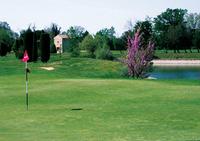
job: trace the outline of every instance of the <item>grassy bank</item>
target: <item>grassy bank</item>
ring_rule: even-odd
[[[156,141],[154,140],[167,141],[199,140],[200,123],[199,121],[200,117],[199,108],[200,102],[199,87],[200,81],[189,80],[185,81],[177,80],[134,80],[122,79],[119,75],[121,64],[117,62],[104,61],[84,58],[71,58],[66,54],[60,58],[56,54],[48,64],[38,63],[30,63],[31,72],[29,84],[30,104],[30,110],[26,111],[25,101],[24,64],[15,59],[13,55],[4,58],[0,58],[0,141],[67,141],[134,141]],[[50,66],[56,69],[52,71],[43,70],[39,67]]]
[[[60,57],[59,55],[54,54],[50,56],[52,57],[48,63],[42,63],[39,61],[36,63],[29,63],[28,65],[31,70],[31,75],[36,75],[52,77],[61,78],[119,78],[122,76],[120,76],[122,65],[120,62],[103,60],[105,61],[95,59],[82,57],[83,58],[71,58],[68,54],[64,54]],[[23,74],[24,68],[24,63],[23,63],[19,60],[17,60],[13,54],[11,54],[6,57],[0,58],[0,65],[1,63],[0,72],[0,76],[15,75],[25,75]],[[56,70],[50,71],[46,71],[48,70],[41,69],[41,67],[52,67]]]

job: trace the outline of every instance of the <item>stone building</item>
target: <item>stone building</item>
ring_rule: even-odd
[[[64,48],[68,45],[67,44],[69,37],[66,35],[62,35],[60,34],[54,37],[54,43],[58,54],[59,53],[63,53],[64,52]]]

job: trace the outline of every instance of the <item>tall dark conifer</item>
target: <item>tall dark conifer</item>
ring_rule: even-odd
[[[46,63],[50,58],[50,38],[48,33],[42,33],[40,37],[40,42],[41,56],[41,61]]]
[[[24,49],[27,50],[29,58],[29,61],[33,61],[33,33],[30,28],[24,33]]]
[[[36,62],[38,58],[38,49],[37,38],[35,30],[33,33],[33,58],[32,58],[34,62]]]

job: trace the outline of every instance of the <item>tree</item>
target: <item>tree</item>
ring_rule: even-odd
[[[61,30],[61,27],[56,24],[57,23],[52,23],[50,27],[45,30],[45,32],[49,33],[51,39],[52,39],[59,34],[60,34]]]
[[[125,25],[125,28],[129,31],[133,31],[134,29],[134,25],[135,25],[133,21],[132,20],[128,20]]]
[[[42,58],[43,62],[48,61],[50,57],[50,52],[49,54],[50,46],[48,45],[49,43],[49,39],[48,41],[49,34],[44,32],[43,30],[36,30],[32,31],[29,26],[29,28],[26,30],[21,31],[20,37],[16,39],[13,45],[13,51],[14,51],[16,56],[18,59],[22,59],[23,55],[26,49],[29,56],[29,61],[37,61],[39,56],[41,56],[41,60]],[[44,34],[46,35],[41,35]]]
[[[113,60],[114,58],[111,51],[110,52],[110,47],[108,46],[106,42],[104,42],[102,46],[97,47],[95,54],[97,59],[98,59]]]
[[[50,38],[48,33],[42,33],[40,38],[40,42],[41,54],[41,61],[46,63],[50,58]]]
[[[16,39],[13,45],[13,51],[15,52],[15,56],[19,59],[22,59],[23,57],[24,52],[23,39],[21,38],[17,39]]]
[[[188,27],[193,30],[200,29],[200,12],[199,14],[195,13],[191,13],[186,15],[186,19],[187,27]]]
[[[134,33],[132,31],[128,30],[129,31],[126,31],[123,33],[122,34],[120,38],[121,38],[123,46],[124,46],[125,50],[127,49],[127,41],[128,37],[130,37],[134,36]]]
[[[3,29],[0,28],[0,43],[3,43],[4,48],[5,47],[6,47],[6,53],[10,51],[11,50],[9,45],[11,44],[10,41],[11,43],[10,39],[11,40],[10,36],[7,30]],[[5,46],[4,45],[5,43],[7,45]]]
[[[108,44],[107,40],[102,36],[97,34],[96,36],[95,34],[95,41],[94,39],[96,47],[95,55],[97,59],[102,59],[113,60],[114,58],[111,51],[110,50],[110,46]]]
[[[113,38],[114,37],[116,32],[115,31],[114,27],[110,27],[112,28],[106,28],[102,29],[95,34],[98,35],[105,36],[109,38]]]
[[[73,38],[69,40],[69,44],[67,50],[67,51],[71,53],[70,55],[73,57],[76,57],[80,55],[79,41],[77,39]]]
[[[147,74],[146,74],[149,69],[151,66],[151,60],[153,59],[154,49],[154,44],[151,42],[148,43],[147,47],[141,47],[141,39],[140,31],[138,30],[135,34],[135,36],[133,37],[128,36],[128,42],[127,57],[125,60],[125,64],[127,65],[128,69],[128,73],[129,77],[142,78],[146,77]]]
[[[179,48],[185,50],[185,53],[187,53],[188,48],[191,54],[192,52],[192,46],[193,34],[191,29],[184,27],[183,29],[182,27],[182,32],[180,38],[180,44],[179,42],[180,46]]]
[[[29,27],[25,32],[23,37],[24,43],[23,41],[24,45],[24,50],[28,50],[27,51],[29,58],[29,62],[33,61],[33,33],[31,29]]]
[[[110,27],[112,28],[106,28],[102,29],[96,33],[96,35],[101,36],[105,39],[103,40],[107,40],[106,41],[111,50],[112,50],[116,49],[114,47],[114,42],[113,42],[116,37],[115,36],[115,32],[116,34],[114,27]]]
[[[29,57],[30,58],[29,61],[37,61],[38,57],[39,55],[40,57],[39,42],[41,33],[45,31],[37,30],[35,31],[33,28],[33,32],[30,27],[26,30],[22,30],[20,33],[20,37],[18,37],[15,41],[13,45],[13,51],[14,51],[17,58],[20,59],[23,57],[24,50],[27,50]]]
[[[113,60],[114,57],[113,56],[110,50],[110,48],[107,43],[107,42],[103,36],[99,35],[97,35],[94,37],[91,35],[87,35],[81,43],[79,48],[86,49],[90,56],[90,57],[94,58],[95,57],[98,59],[104,59]]]
[[[7,30],[11,30],[11,29],[8,23],[4,21],[5,22],[0,21],[0,28],[3,29]]]
[[[182,31],[181,25],[176,25],[178,26],[170,26],[167,32],[167,36],[166,36],[168,40],[168,46],[171,47],[169,48],[174,50],[174,53],[179,52],[179,48],[180,50],[179,45],[180,45],[179,42],[180,44],[180,39]]]
[[[187,53],[187,49],[189,49],[191,53],[192,51],[191,52],[192,40],[192,35],[190,30],[185,27],[182,26],[184,25],[179,25],[175,26],[170,26],[167,32],[166,33],[167,45],[169,49],[174,50],[174,54],[175,53],[179,52],[180,49],[185,50],[185,53]]]
[[[113,41],[114,49],[116,50],[123,51],[121,50],[126,50],[126,45],[127,47],[126,40],[128,39],[124,39],[122,35],[121,37],[117,38],[114,38]]]
[[[37,40],[38,40],[36,35],[37,33],[35,30],[33,33],[33,49],[31,50],[33,50],[32,54],[33,52],[32,57],[32,59],[35,63],[37,61],[38,57],[38,47]]]
[[[88,34],[83,40],[80,44],[80,48],[83,49],[85,49],[88,53],[90,57],[94,58],[95,56],[95,54],[94,54],[96,50],[97,47],[95,43],[95,40],[92,35]]]
[[[7,48],[7,52],[10,52],[12,48],[12,46],[14,42],[14,41],[18,35],[16,34],[18,33],[13,32],[10,27],[8,23],[6,22],[1,22],[0,20],[0,42],[2,42],[6,44]]]
[[[158,34],[154,33],[154,36],[156,49],[163,50],[161,49],[165,50],[165,53],[168,53],[169,48],[170,50],[169,42],[167,38],[167,32],[162,32],[164,33]]]
[[[105,42],[107,45],[107,41],[103,36],[96,34],[94,37],[96,46],[98,47],[96,48],[101,47],[102,47]]]
[[[168,8],[167,10],[159,15],[155,18],[154,17],[155,29],[158,32],[166,32],[169,28],[171,26],[175,26],[185,24],[185,22],[184,18],[187,12],[187,10],[185,9],[170,9]]]
[[[175,34],[175,32],[179,30],[178,28],[184,28],[186,27],[186,23],[184,18],[187,12],[187,10],[185,9],[170,9],[168,8],[167,10],[159,15],[155,18],[154,19],[155,26],[154,27],[156,41],[156,45],[158,45],[160,49],[166,49],[166,51],[169,47],[170,41],[166,40],[169,34]],[[176,31],[172,31],[174,32],[172,33],[169,32],[173,30],[177,30]],[[176,46],[174,45],[173,47],[177,47],[177,44]],[[175,51],[178,48],[174,48]],[[171,43],[174,44],[174,43],[175,42]],[[181,29],[183,30],[185,29]],[[175,41],[174,39],[173,41]]]
[[[33,38],[34,36],[33,42],[34,40],[33,53],[36,59],[38,56],[41,56],[40,42],[40,38],[42,33],[46,33],[45,32],[44,30],[36,30],[35,32],[34,30],[34,34]],[[38,59],[34,60],[37,61],[37,60]]]
[[[66,34],[68,35],[69,39],[69,45],[67,49],[68,52],[71,52],[71,56],[75,57],[80,55],[80,50],[79,45],[85,37],[89,34],[88,31],[86,31],[83,27],[79,26],[72,26],[67,30]]]
[[[139,29],[141,37],[142,43],[146,44],[150,41],[148,40],[151,40],[152,36],[152,31],[153,33],[152,28],[152,23],[148,20],[144,20],[146,21],[138,21],[135,26],[134,29],[136,31]]]
[[[45,30],[48,34],[49,32],[50,38],[50,52],[52,53],[56,53],[56,51],[57,53],[56,48],[54,44],[54,37],[61,33],[61,27],[56,24],[57,23],[52,23],[50,27]]]
[[[1,42],[0,43],[0,56],[6,56],[7,52],[7,45],[5,43]]]
[[[199,42],[199,37],[198,37],[200,34],[199,35],[200,25],[200,12],[199,14],[197,13],[189,13],[191,14],[187,14],[186,17],[187,27],[189,28],[191,37],[190,36],[191,41],[198,51],[198,53],[200,52],[199,49],[200,49]]]
[[[79,26],[72,26],[67,30],[66,34],[72,39],[76,39],[79,43],[89,34],[88,31],[86,31],[83,27]]]
[[[194,35],[193,42],[194,45],[197,49],[199,54],[200,50],[199,52],[200,48],[200,30],[196,30]]]

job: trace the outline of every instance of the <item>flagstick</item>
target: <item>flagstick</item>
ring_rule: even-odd
[[[28,109],[28,71],[27,73],[28,69],[28,64],[26,60],[25,64],[25,68],[26,78],[26,99],[27,111]]]

